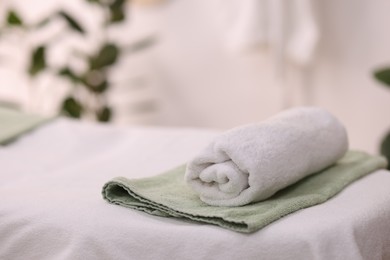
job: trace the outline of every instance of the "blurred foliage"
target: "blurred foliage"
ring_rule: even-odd
[[[125,18],[125,14],[124,10],[125,0],[116,0],[109,4],[110,16],[110,21],[111,23],[122,22]]]
[[[387,86],[390,87],[390,68],[384,68],[386,69],[381,69],[374,72],[374,76],[377,80],[381,82]]]
[[[386,157],[389,163],[390,161],[390,132],[388,132],[382,140],[380,147],[380,153]],[[390,169],[390,167],[388,164],[388,169]]]
[[[83,112],[83,107],[82,105],[78,100],[71,96],[69,96],[63,100],[62,109],[64,112],[66,114],[71,117],[76,118],[80,118]]]
[[[67,23],[71,29],[82,34],[86,33],[85,32],[85,31],[79,23],[70,15],[64,11],[59,11],[58,14],[58,16],[62,17]]]
[[[63,67],[58,71],[58,75],[66,78],[72,82],[73,84],[77,84],[81,82],[81,80],[73,70],[68,67]]]
[[[113,43],[105,43],[96,54],[90,57],[89,58],[89,66],[91,70],[100,70],[112,65],[116,63],[119,55],[120,55],[120,50],[118,46]]]
[[[97,116],[97,120],[102,122],[106,122],[110,121],[112,112],[111,113],[111,108],[107,107],[104,107],[100,110],[99,110],[96,116]]]
[[[7,19],[7,24],[11,26],[23,26],[23,21],[20,17],[15,11],[11,10],[10,10],[7,15],[6,21]]]
[[[122,55],[141,51],[153,45],[155,40],[152,36],[135,42],[129,46],[122,46],[106,39],[102,42],[96,52],[92,54],[77,53],[78,57],[82,56],[88,67],[82,71],[74,71],[69,64],[63,66],[59,68],[53,68],[48,65],[46,55],[52,44],[51,39],[33,48],[30,53],[28,67],[26,72],[32,79],[46,71],[66,80],[73,86],[68,96],[63,99],[60,108],[62,114],[75,118],[80,118],[87,114],[92,114],[98,122],[108,122],[112,118],[113,112],[106,98],[107,92],[111,86],[108,76],[108,72],[118,61]],[[77,33],[82,37],[87,37],[89,32],[78,19],[83,13],[72,14],[64,10],[59,10],[37,22],[35,25],[27,25],[16,10],[9,10],[6,16],[5,22],[2,28],[12,29],[16,27],[23,28],[27,33],[33,31],[39,30],[49,24],[55,19],[60,19],[64,20],[71,32]],[[84,0],[90,4],[98,5],[106,15],[103,24],[101,24],[101,30],[107,30],[110,26],[126,21],[126,0]],[[77,92],[81,88],[88,93],[88,98],[77,98]],[[70,32],[58,32],[65,35]],[[105,35],[103,31],[101,35]]]
[[[28,69],[28,73],[33,77],[35,76],[46,69],[47,65],[46,64],[46,47],[44,46],[39,46],[33,49],[31,54],[29,67]]]
[[[374,77],[385,86],[390,88],[390,68],[381,68],[383,69],[376,70],[374,73]],[[388,169],[390,169],[390,130],[383,138],[381,142],[380,149],[380,153],[386,157],[389,162]]]

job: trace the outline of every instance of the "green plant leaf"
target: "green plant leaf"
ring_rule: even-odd
[[[70,27],[72,29],[82,34],[86,33],[85,32],[85,30],[83,28],[74,18],[64,11],[59,11],[58,14],[60,17],[64,18]]]
[[[125,12],[121,9],[110,9],[110,23],[118,23],[124,21],[126,16],[125,17]]]
[[[126,1],[124,0],[116,0],[112,1],[112,3],[110,3],[109,7],[112,9],[123,9],[125,5]]]
[[[101,0],[85,0],[90,3],[102,4]]]
[[[125,5],[126,1],[124,0],[115,0],[109,5],[110,15],[110,23],[114,23],[121,22],[125,20]]]
[[[70,96],[66,98],[65,98],[62,104],[62,108],[61,108],[65,115],[75,118],[80,118],[83,112],[83,107],[80,102],[77,101],[74,97]]]
[[[21,18],[17,13],[17,12],[13,10],[9,10],[9,11],[7,15],[7,24],[11,26],[23,26],[24,24],[22,19]]]
[[[81,81],[80,77],[76,75],[76,74],[73,70],[68,67],[63,67],[58,71],[58,75],[66,78],[70,80],[71,82],[76,83],[82,82]]]
[[[119,49],[115,44],[111,43],[106,43],[95,56],[90,57],[89,60],[90,69],[93,70],[100,70],[105,67],[108,66],[113,65],[117,61],[119,54],[120,50]]]
[[[103,93],[108,89],[109,85],[107,81],[106,80],[104,81],[98,85],[96,86],[94,86],[90,89],[94,92],[99,94],[102,93]]]
[[[105,79],[99,82],[92,82],[85,79],[83,81],[85,87],[87,87],[87,89],[94,93],[100,94],[105,92],[109,87],[108,81]]]
[[[138,52],[148,48],[155,44],[156,40],[156,38],[151,36],[152,37],[150,37],[143,39],[137,41],[128,46],[126,49],[131,52]]]
[[[95,93],[99,94],[105,92],[108,88],[109,86],[105,72],[100,70],[90,70],[85,73],[82,79],[82,82],[87,89],[92,92]]]
[[[111,120],[112,116],[112,110],[108,106],[104,106],[103,108],[96,112],[96,117],[98,121],[103,122],[107,122]]]
[[[374,75],[377,80],[390,87],[390,68],[384,68],[386,69],[381,69],[374,72]]]
[[[389,163],[390,161],[390,131],[382,140],[380,150],[381,154],[385,156],[387,159]],[[390,169],[390,162],[387,168],[388,169]]]
[[[35,76],[41,72],[46,69],[47,65],[46,64],[46,46],[42,45],[33,49],[32,54],[30,58],[30,62],[28,71],[30,75],[30,76],[34,77]]]

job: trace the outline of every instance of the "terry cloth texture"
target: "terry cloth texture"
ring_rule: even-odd
[[[306,176],[315,173],[328,167],[344,156],[348,149],[348,138],[344,126],[331,114],[322,108],[310,107],[301,107],[287,110],[259,123],[246,125],[229,130],[221,134],[204,149],[192,160],[188,164],[187,171],[185,177],[188,184],[198,195],[203,202],[214,206],[239,206],[266,199],[282,189],[296,182]]]
[[[117,177],[105,184],[102,192],[103,196],[108,202],[144,212],[158,216],[177,218],[182,218],[193,221],[212,224],[235,231],[249,233],[256,231],[286,215],[294,212],[326,201],[338,193],[350,183],[378,169],[386,167],[387,163],[386,159],[382,157],[369,155],[363,152],[350,151],[334,165],[316,174],[311,175],[280,191],[267,200],[238,207],[229,207],[211,206],[201,201],[196,193],[186,185],[184,179],[185,165],[154,177],[130,180],[123,177]]]
[[[26,114],[15,110],[0,107],[0,144],[3,145],[8,143],[16,139],[19,135],[23,134],[48,121],[51,118],[45,118],[41,116],[35,115]]]

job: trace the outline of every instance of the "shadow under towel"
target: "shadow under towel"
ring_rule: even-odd
[[[363,152],[355,151],[350,151],[334,165],[320,172],[305,178],[294,184],[278,192],[267,200],[238,207],[230,207],[210,206],[200,200],[198,196],[184,181],[185,165],[154,177],[130,180],[123,177],[117,177],[105,184],[102,192],[103,196],[108,202],[148,213],[152,215],[176,218],[183,218],[197,222],[211,224],[235,231],[246,233],[254,232],[279,219],[284,216],[302,209],[322,203],[334,196],[352,182],[376,170],[386,167],[387,163],[385,158],[378,156],[372,156]]]

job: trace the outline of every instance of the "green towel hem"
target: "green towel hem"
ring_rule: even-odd
[[[25,134],[46,123],[47,123],[56,118],[57,117],[43,117],[38,115],[34,115],[25,113],[15,110],[7,108],[0,107],[0,145],[4,146],[9,144],[13,142],[21,136]]]

